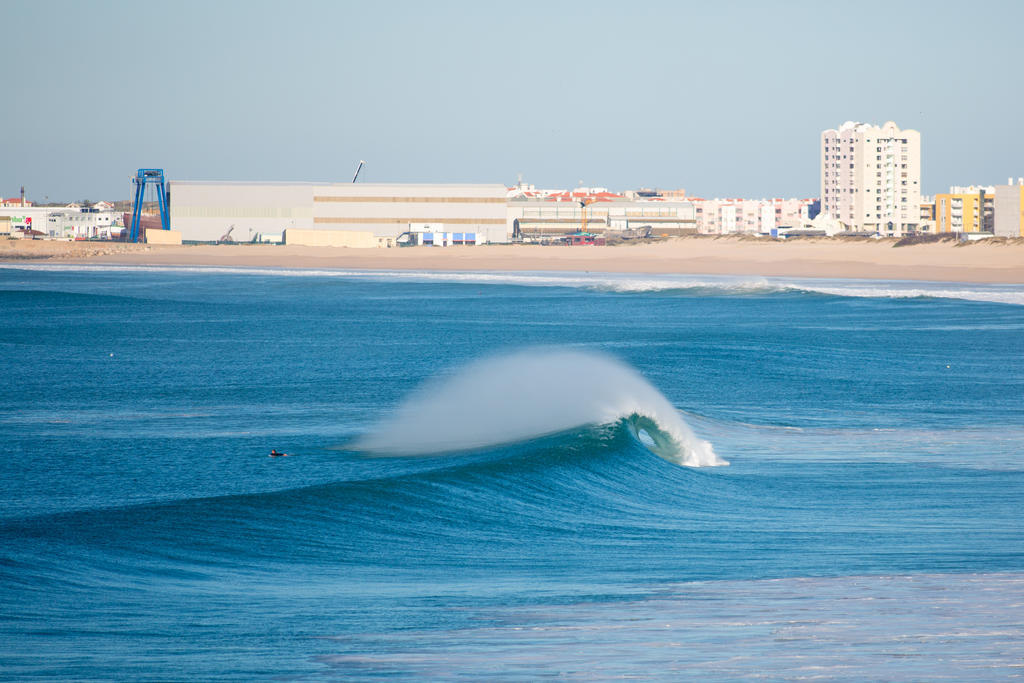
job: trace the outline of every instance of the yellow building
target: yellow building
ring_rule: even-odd
[[[994,221],[994,187],[952,187],[949,193],[935,195],[935,233],[992,232]]]

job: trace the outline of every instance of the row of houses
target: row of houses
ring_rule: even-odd
[[[813,221],[820,205],[817,199],[760,199],[687,197],[684,190],[638,190],[619,194],[610,192],[605,188],[578,188],[574,190],[541,190],[521,184],[509,189],[509,212],[515,222],[514,232],[527,238],[561,233],[570,228],[613,233],[664,235],[696,234],[728,234],[737,233],[773,235],[789,231],[814,229]]]

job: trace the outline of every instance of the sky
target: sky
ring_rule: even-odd
[[[447,2],[329,1],[114,1],[0,0],[0,70],[5,76],[0,117],[0,196],[15,196],[23,184],[32,201],[129,199],[136,168],[162,167],[171,180],[349,181],[360,159],[367,160],[360,181],[515,183],[518,177],[539,187],[678,188],[703,197],[813,197],[819,194],[819,133],[849,120],[917,129],[922,136],[922,188],[929,195],[954,185],[999,184],[1024,174],[1024,39],[1024,1],[994,0],[978,10],[961,1],[758,2],[719,0],[715,2]]]

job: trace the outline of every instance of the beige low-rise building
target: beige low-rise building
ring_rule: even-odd
[[[363,183],[279,183],[180,181],[169,182],[171,227],[180,230],[185,241],[216,241],[230,229],[235,242],[258,240],[261,235],[312,230],[370,233],[376,237],[394,240],[424,224],[435,226],[437,231],[474,235],[474,243],[509,241],[511,224],[506,208],[507,187],[500,184],[393,184]],[[292,232],[295,240],[300,232]]]
[[[390,246],[391,238],[376,236],[373,232],[365,231],[341,230],[322,230],[291,228],[284,230],[283,243],[289,245],[324,247],[373,248]]]
[[[174,230],[152,229],[146,229],[144,232],[144,241],[146,244],[163,245],[182,245],[182,239],[180,231]]]

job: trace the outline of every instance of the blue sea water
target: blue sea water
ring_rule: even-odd
[[[538,677],[679,679],[988,680],[1022,676],[1024,621],[1024,286],[576,274],[456,274],[189,268],[98,268],[24,265],[0,267],[0,434],[5,452],[0,499],[0,679],[533,679]],[[725,466],[686,466],[703,442]],[[680,452],[656,448],[667,433]],[[267,458],[272,447],[292,457]]]

